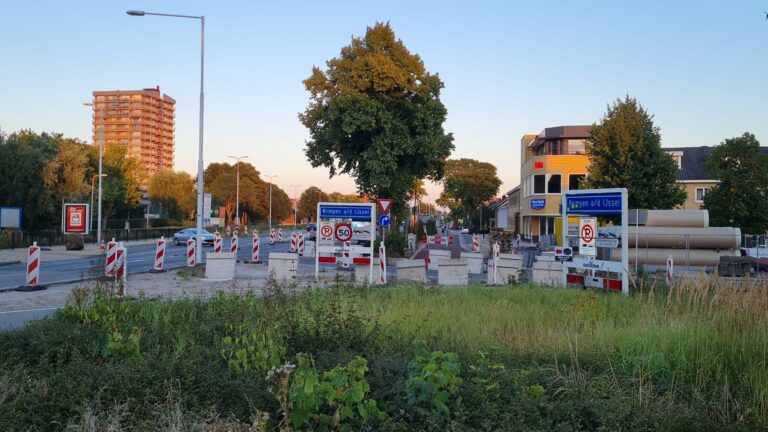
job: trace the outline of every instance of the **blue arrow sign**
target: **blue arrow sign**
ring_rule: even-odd
[[[379,216],[378,221],[379,225],[383,227],[386,227],[390,225],[390,218],[388,215],[384,214],[383,214]]]

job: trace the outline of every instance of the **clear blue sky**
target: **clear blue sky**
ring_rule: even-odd
[[[375,21],[388,21],[409,49],[421,56],[428,70],[439,73],[446,85],[442,99],[449,111],[445,129],[454,133],[456,149],[452,157],[468,157],[494,163],[499,168],[503,193],[519,183],[519,139],[525,133],[538,133],[545,127],[569,124],[590,124],[600,119],[608,103],[629,93],[654,113],[665,147],[711,145],[749,130],[768,146],[768,24],[762,11],[768,10],[768,0],[734,1],[530,1],[526,2],[404,1],[373,2],[355,1],[64,1],[6,0],[0,3],[0,129],[6,132],[27,128],[90,140],[90,112],[82,105],[94,90],[131,89],[157,86],[177,100],[176,169],[195,173],[197,156],[197,122],[199,71],[199,26],[197,21],[155,17],[129,17],[124,12],[131,9],[206,16],[206,163],[226,160],[226,156],[247,154],[261,173],[279,175],[275,182],[292,194],[289,184],[316,185],[326,190],[355,191],[350,178],[328,180],[327,169],[312,169],[302,154],[307,133],[296,117],[309,101],[301,81],[309,75],[312,65],[322,65]],[[429,187],[432,200],[440,188]]]

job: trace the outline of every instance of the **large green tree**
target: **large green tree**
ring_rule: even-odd
[[[705,195],[703,207],[709,211],[711,223],[716,226],[737,226],[747,233],[762,235],[768,232],[768,190],[768,157],[760,153],[760,144],[753,134],[747,132],[739,137],[727,139],[715,148],[705,161],[705,166],[709,173],[721,181]]]
[[[102,172],[107,175],[102,182],[102,211],[105,221],[114,218],[125,218],[140,215],[139,203],[142,197],[140,187],[145,178],[145,171],[141,163],[137,158],[127,157],[127,148],[123,146],[106,146],[103,155],[103,165]],[[98,147],[91,149],[91,158],[92,170],[97,172],[98,162]],[[107,226],[106,221],[103,226]]]
[[[497,193],[502,182],[497,176],[497,169],[493,164],[472,159],[463,158],[455,160],[447,160],[446,165],[445,177],[443,181],[444,189],[437,201],[441,205],[451,208],[455,214],[459,213],[466,217],[467,221],[472,220],[473,215],[479,215],[480,207]]]
[[[305,152],[313,167],[323,166],[328,168],[331,176],[345,172],[353,177],[361,194],[394,199],[395,212],[404,209],[408,189],[415,179],[441,180],[444,172],[444,163],[454,147],[452,134],[446,133],[443,128],[447,112],[439,97],[443,84],[438,75],[427,72],[420,57],[409,52],[401,40],[397,39],[389,24],[378,23],[368,28],[364,37],[352,39],[351,44],[342,48],[339,57],[328,60],[326,71],[314,66],[311,76],[303,82],[311,96],[308,108],[298,116],[311,133]]]
[[[194,216],[196,209],[196,202],[195,181],[190,174],[180,171],[176,172],[168,170],[159,170],[149,180],[147,187],[148,196],[154,206],[159,209],[162,214],[179,222],[185,219],[190,219]]]
[[[306,217],[313,221],[317,221],[317,206],[318,202],[326,202],[331,201],[329,195],[324,192],[320,189],[314,186],[312,186],[303,191],[298,202],[298,215],[299,219]]]
[[[586,188],[628,188],[629,208],[669,209],[684,203],[687,193],[676,183],[678,170],[677,164],[662,148],[659,128],[654,125],[652,115],[634,99],[626,96],[624,100],[617,100],[607,111],[600,123],[593,126],[587,151],[590,161],[586,183]]]

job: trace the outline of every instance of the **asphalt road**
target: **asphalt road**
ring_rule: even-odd
[[[97,277],[99,267],[103,267],[102,256],[98,256],[46,262],[43,254],[40,269],[40,285],[58,283],[73,282]],[[148,272],[154,266],[155,244],[128,246],[128,260],[127,269],[129,274]],[[0,266],[0,290],[19,287],[26,284],[26,264],[17,264],[13,265]],[[178,268],[186,265],[186,246],[178,246],[168,243],[166,247],[165,268]],[[270,252],[289,252],[290,242],[289,232],[285,232],[283,242],[270,246],[268,242],[268,234],[260,232],[260,254],[262,259],[266,258]],[[238,245],[238,260],[250,260],[252,243],[251,236],[244,236],[239,238]],[[223,238],[223,250],[228,252],[231,242],[231,238]],[[203,247],[203,254],[211,253],[212,247]]]

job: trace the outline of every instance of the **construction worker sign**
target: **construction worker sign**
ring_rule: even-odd
[[[597,218],[580,218],[579,231],[579,255],[581,256],[596,257],[596,248],[595,239],[597,235]]]

